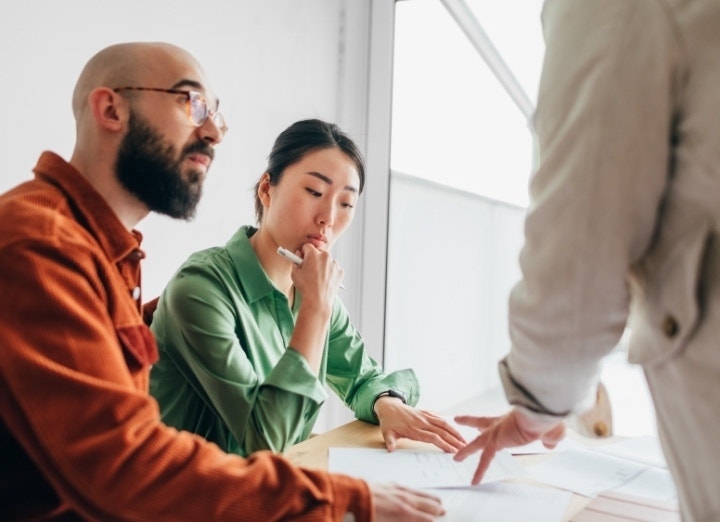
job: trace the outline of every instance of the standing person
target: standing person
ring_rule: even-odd
[[[446,452],[454,452],[465,444],[463,438],[445,419],[414,408],[420,394],[415,374],[410,369],[387,374],[367,355],[361,334],[355,329],[337,293],[344,272],[328,251],[351,223],[364,183],[364,161],[355,143],[335,125],[311,118],[293,123],[276,138],[266,171],[256,185],[256,215],[259,228],[243,225],[224,247],[211,248],[192,255],[170,281],[160,299],[152,324],[160,350],[160,359],[151,372],[151,393],[158,399],[165,423],[200,434],[230,452],[246,455],[263,448],[279,452],[308,437],[326,396],[325,383],[363,420],[379,424],[388,449],[392,451],[399,436],[433,443]],[[287,248],[303,262],[299,266],[278,255],[278,247]]]
[[[541,161],[530,186],[532,199],[526,222],[526,242],[521,257],[523,277],[510,297],[511,352],[499,365],[508,398],[515,408],[502,418],[462,417],[457,420],[483,430],[481,435],[455,456],[461,460],[477,450],[484,450],[474,481],[478,482],[496,451],[540,438],[552,446],[562,435],[562,419],[593,395],[600,359],[614,348],[627,324],[631,331],[629,359],[642,365],[656,408],[660,440],[678,489],[684,521],[720,521],[719,418],[720,390],[720,69],[720,3],[715,0],[547,0],[542,16],[547,46],[535,124]]]
[[[0,520],[263,520],[341,520],[348,511],[358,520],[431,520],[442,511],[436,498],[391,486],[373,486],[349,477],[299,469],[271,452],[259,453],[248,460],[229,455],[200,437],[162,425],[156,402],[148,395],[149,365],[157,360],[157,345],[141,317],[140,260],[144,257],[135,225],[152,210],[183,219],[192,216],[215,149],[227,129],[216,99],[197,60],[180,48],[164,43],[126,43],[100,50],[86,65],[77,82],[72,104],[77,124],[77,142],[69,163],[49,151],[42,154],[34,170],[35,177],[0,196],[0,411]]]

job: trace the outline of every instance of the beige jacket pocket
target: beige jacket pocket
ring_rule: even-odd
[[[698,218],[694,223],[687,219],[682,227],[672,227],[658,238],[656,244],[631,271],[630,282],[632,297],[632,306],[629,321],[630,333],[629,362],[646,365],[660,364],[683,350],[696,330],[700,315],[699,290],[703,261],[710,232],[709,222]]]

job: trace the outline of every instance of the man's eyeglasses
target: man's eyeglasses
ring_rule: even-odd
[[[208,109],[206,98],[199,92],[190,90],[154,88],[146,87],[133,87],[127,86],[113,89],[114,92],[129,91],[151,91],[165,93],[186,95],[186,113],[190,122],[197,127],[201,126],[210,118],[223,135],[227,132],[228,127],[222,114],[218,112]]]

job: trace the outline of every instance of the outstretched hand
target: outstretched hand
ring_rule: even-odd
[[[565,424],[561,421],[550,425],[538,423],[514,407],[508,414],[498,417],[457,416],[454,420],[459,424],[475,427],[482,432],[478,437],[457,452],[453,459],[460,462],[475,452],[482,450],[479,463],[471,482],[474,486],[480,482],[496,453],[502,449],[521,446],[540,439],[548,449],[553,449],[565,435]]]
[[[376,403],[376,410],[382,434],[388,451],[395,451],[397,438],[405,438],[430,443],[449,453],[454,453],[466,445],[466,441],[457,429],[441,417],[429,412],[411,407],[396,399],[390,398],[380,398]]]

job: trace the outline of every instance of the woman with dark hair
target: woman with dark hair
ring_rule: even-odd
[[[465,444],[461,434],[440,417],[414,408],[420,395],[414,371],[410,369],[387,373],[365,351],[364,343],[337,294],[344,273],[329,250],[353,220],[354,209],[364,185],[364,159],[354,142],[335,125],[313,119],[296,122],[278,136],[268,160],[268,166],[255,187],[255,204],[258,227],[242,226],[224,247],[215,247],[193,254],[176,273],[161,296],[151,324],[160,350],[160,359],[151,372],[151,393],[158,399],[166,424],[195,432],[232,453],[247,455],[261,448],[279,452],[308,437],[326,396],[325,383],[354,411],[357,418],[379,424],[388,450],[394,450],[396,438],[404,437],[433,443],[444,451],[454,452]],[[286,248],[295,262],[277,254],[280,247]]]

